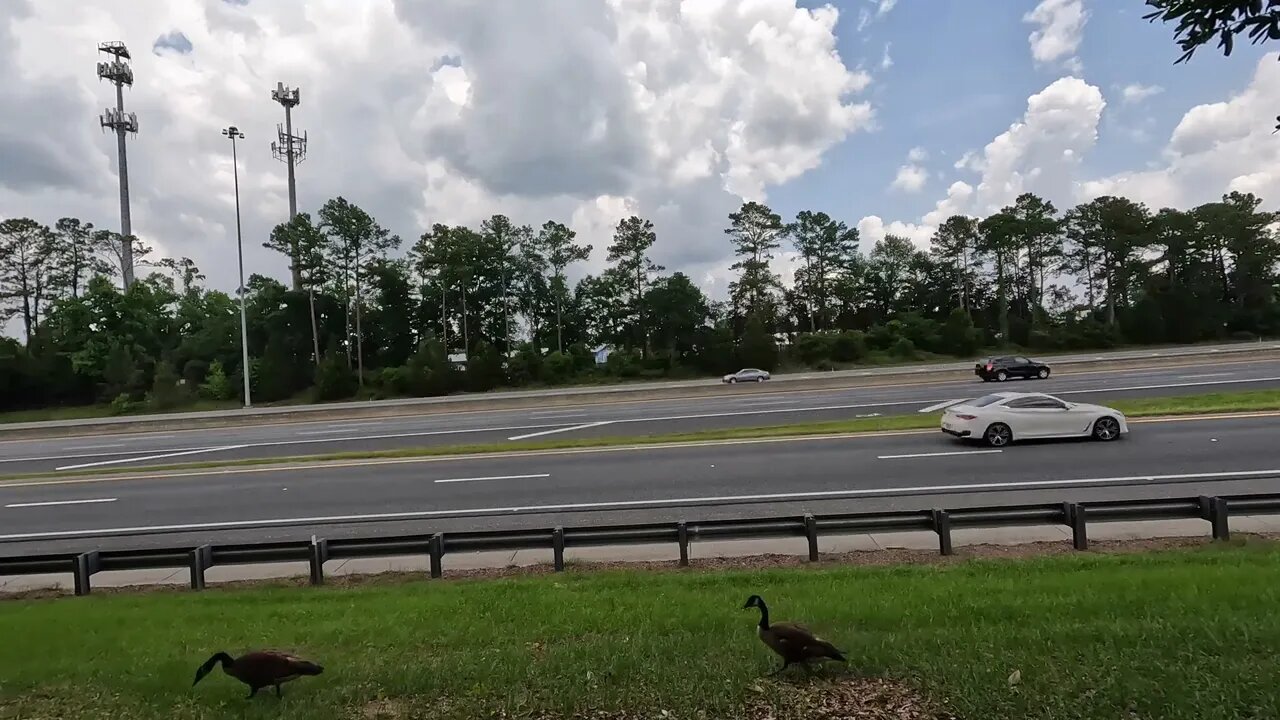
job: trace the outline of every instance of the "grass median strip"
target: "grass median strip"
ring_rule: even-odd
[[[616,571],[482,581],[425,581],[318,588],[219,589],[197,594],[163,592],[0,602],[0,717],[131,720],[242,717],[330,719],[527,717],[664,718],[965,718],[975,720],[1093,718],[1280,718],[1279,657],[1280,547],[1252,541],[1144,554],[1078,555],[876,568],[820,565],[813,568],[698,572]],[[281,701],[268,695],[245,701],[243,687],[219,673],[192,689],[194,669],[216,650],[238,653],[258,646],[289,650],[326,667],[323,675],[289,684]],[[774,620],[801,620],[845,651],[850,662],[806,681],[803,671],[763,679],[777,662],[755,636],[756,613],[739,608],[755,592],[769,601]]]
[[[496,443],[417,447],[231,460],[217,460],[159,465],[105,467],[79,471],[0,475],[0,480],[23,480],[110,475],[157,471],[174,471],[336,461],[390,459],[627,446],[744,439],[757,439],[937,429],[941,412],[808,423],[718,429],[693,432],[611,436],[588,438],[564,438]],[[1109,404],[1132,418],[1142,418],[1280,411],[1280,389],[1115,401]]]

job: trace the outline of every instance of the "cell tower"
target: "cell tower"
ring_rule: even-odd
[[[271,148],[276,159],[286,162],[288,169],[289,219],[292,220],[297,215],[297,205],[295,167],[306,157],[307,135],[297,136],[293,134],[291,115],[292,109],[300,104],[300,91],[296,88],[290,88],[279,82],[276,89],[272,91],[272,99],[282,105],[285,111],[285,124],[277,126],[278,140],[272,143]],[[292,257],[292,284],[295,291],[301,289],[302,281],[299,257]]]
[[[122,245],[120,254],[123,285],[126,290],[134,282],[133,241],[131,225],[126,144],[126,134],[138,132],[136,113],[126,113],[124,109],[123,86],[133,86],[134,74],[128,62],[132,57],[123,42],[112,41],[99,44],[99,52],[109,55],[111,59],[97,64],[97,76],[114,84],[116,89],[116,109],[107,108],[100,117],[101,127],[113,130],[117,136],[121,216],[121,236]]]

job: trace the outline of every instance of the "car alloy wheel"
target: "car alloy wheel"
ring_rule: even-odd
[[[736,384],[737,382],[737,378],[730,378],[729,383],[732,384]]]
[[[757,378],[757,382],[764,382],[765,380],[766,379],[762,376]]]
[[[1012,439],[1012,431],[1008,426],[1002,423],[997,423],[990,426],[987,430],[984,436],[987,443],[993,447],[1003,447],[1011,443]]]
[[[1001,382],[1005,382],[1008,378],[1006,371],[1001,371],[996,374],[996,379]]]
[[[1043,380],[1049,378],[1049,369],[1041,368],[1038,373],[1038,377]]]
[[[1120,435],[1120,425],[1116,419],[1109,417],[1104,417],[1097,420],[1094,425],[1093,432],[1094,438],[1101,441],[1111,441],[1117,439]]]

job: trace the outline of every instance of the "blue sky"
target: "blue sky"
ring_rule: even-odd
[[[951,167],[966,151],[979,150],[1024,113],[1028,97],[1070,72],[1057,66],[1038,68],[1030,53],[1028,38],[1033,26],[1022,18],[1038,4],[1034,1],[964,2],[957,0],[901,0],[893,10],[858,32],[860,12],[875,5],[874,0],[843,0],[833,3],[841,12],[837,33],[839,51],[846,65],[864,67],[875,77],[866,94],[876,107],[878,129],[869,133],[855,133],[828,152],[821,167],[769,192],[771,204],[787,217],[804,208],[820,208],[853,224],[866,214],[913,221],[931,209],[953,180],[976,181],[973,173]],[[1087,19],[1078,54],[1084,69],[1078,76],[1101,90],[1106,102],[1096,148],[1083,159],[1082,175],[1092,177],[1142,169],[1158,161],[1172,130],[1192,106],[1223,100],[1247,86],[1264,48],[1240,44],[1227,59],[1214,47],[1202,48],[1189,63],[1173,65],[1179,54],[1169,26],[1144,21],[1145,5],[1138,1],[1086,2]],[[913,147],[923,147],[930,155],[924,166],[934,173],[921,193],[908,194],[889,190],[889,184]],[[1137,106],[1123,103],[1120,88],[1134,83],[1164,88]],[[887,43],[893,65],[886,70],[879,67]],[[1144,128],[1146,139],[1134,138],[1132,129]],[[803,6],[818,7],[825,3],[807,2]]]

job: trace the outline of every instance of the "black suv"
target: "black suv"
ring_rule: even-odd
[[[975,374],[985,382],[996,381],[1004,381],[1014,378],[1030,379],[1035,378],[1044,379],[1048,378],[1051,372],[1049,366],[1029,359],[1022,356],[1004,356],[990,358],[975,364]]]

